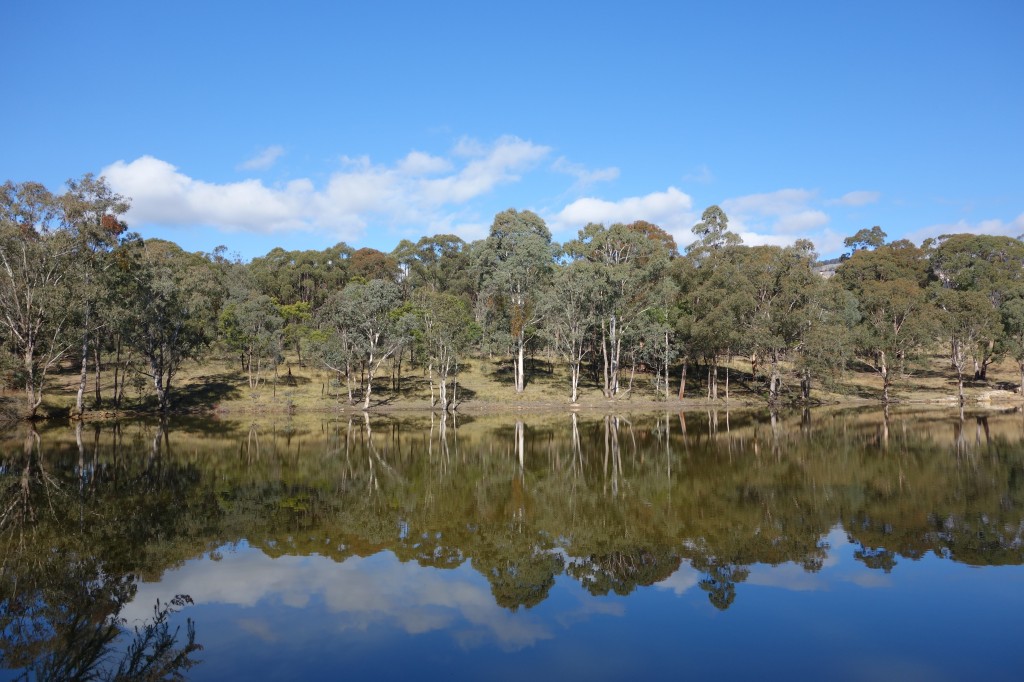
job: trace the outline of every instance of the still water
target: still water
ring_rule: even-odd
[[[1024,415],[825,411],[779,414],[692,413],[617,416],[529,415],[516,418],[314,418],[245,423],[214,421],[103,424],[13,430],[0,436],[0,552],[0,679],[160,679],[177,673],[188,679],[615,679],[654,678],[898,680],[1020,679],[1024,665]]]

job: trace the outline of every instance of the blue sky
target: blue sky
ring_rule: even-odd
[[[787,243],[809,237],[826,257],[842,252],[842,238],[877,223],[894,238],[967,231],[1020,236],[1024,229],[1024,2],[751,2],[286,3],[240,2],[8,2],[0,5],[0,51],[5,75],[0,180],[40,181],[57,191],[66,179],[94,171],[134,200],[129,225],[144,236],[172,239],[187,249],[209,251],[221,243],[248,260],[278,245],[289,249],[324,248],[340,241],[389,251],[400,239],[450,231],[469,239],[484,237],[495,213],[510,207],[541,213],[561,242],[588,222],[649,220],[672,232],[683,245],[706,205],[721,204],[747,243]]]

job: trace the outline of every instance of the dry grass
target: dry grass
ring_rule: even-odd
[[[594,374],[582,377],[578,403],[570,405],[568,370],[562,365],[539,357],[528,362],[527,387],[521,395],[514,393],[511,360],[499,358],[473,358],[460,367],[458,392],[459,408],[463,412],[556,411],[615,411],[707,406],[706,368],[691,368],[685,401],[677,401],[678,374],[672,375],[668,401],[653,374],[637,372],[633,377],[632,389],[614,401],[604,398]],[[292,356],[253,391],[237,363],[216,359],[185,365],[174,381],[176,411],[240,415],[265,413],[352,412],[361,410],[358,393],[350,406],[345,385],[338,385],[336,376],[307,364],[301,367]],[[956,404],[956,376],[941,356],[930,356],[895,380],[890,393],[895,400],[906,403]],[[389,365],[375,381],[371,409],[378,411],[430,410],[430,384],[424,368],[404,362],[400,382]],[[853,367],[830,388],[817,381],[811,396],[815,402],[832,404],[875,403],[881,399],[881,380],[878,374],[863,366]],[[1015,403],[1022,399],[1015,392],[1019,378],[1016,364],[1008,360],[990,367],[988,382],[967,381],[965,389],[968,404]],[[764,378],[752,379],[748,362],[738,359],[729,364],[730,386],[728,405],[735,407],[762,407],[767,403]],[[69,363],[49,380],[43,413],[52,417],[67,415],[74,401],[78,380],[77,370]],[[152,412],[155,403],[147,384],[128,389],[126,411]],[[794,374],[786,372],[784,400],[794,403],[799,397],[799,383]],[[93,407],[94,388],[91,374],[86,399],[94,414],[112,415],[107,403]],[[0,403],[8,408],[21,402],[21,393],[9,390],[0,397]],[[109,401],[112,375],[106,372],[101,394]],[[718,406],[725,404],[724,369],[719,382]],[[630,373],[627,368],[621,381],[629,386]]]

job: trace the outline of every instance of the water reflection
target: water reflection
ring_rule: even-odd
[[[903,563],[927,557],[973,566],[1020,565],[1024,559],[1024,441],[1021,415],[835,411],[747,414],[713,411],[687,414],[470,418],[444,414],[409,420],[358,418],[282,422],[94,425],[8,433],[2,442],[4,568],[0,584],[3,667],[20,668],[38,660],[69,660],[110,647],[125,623],[159,624],[151,609],[157,598],[187,594],[199,608],[216,603],[244,608],[269,600],[300,609],[318,604],[339,617],[334,627],[365,630],[384,625],[409,633],[447,632],[464,645],[476,637],[514,651],[557,636],[550,622],[532,612],[553,597],[556,584],[579,595],[573,619],[622,608],[594,597],[627,596],[648,585],[676,595],[701,593],[712,610],[726,611],[744,599],[744,585],[820,591],[836,579],[837,546],[850,552],[840,580],[862,587],[888,585]],[[186,662],[198,646],[187,627],[166,647]],[[275,637],[273,623],[259,616],[238,617],[253,636]]]
[[[22,671],[22,679],[60,680],[81,679],[168,679],[194,666],[198,645],[193,624],[189,619],[182,627],[170,625],[171,616],[191,601],[186,594],[150,603],[150,614],[130,626],[121,613],[136,597],[138,573],[145,564],[143,546],[163,528],[175,526],[166,509],[152,507],[167,499],[159,474],[154,476],[152,459],[144,471],[124,482],[100,455],[100,429],[95,429],[91,446],[86,446],[81,423],[74,430],[74,451],[67,447],[61,457],[51,457],[50,445],[31,426],[23,431],[21,451],[5,450],[1,465],[3,502],[0,518],[3,558],[0,577],[0,660],[4,668]],[[153,520],[154,525],[141,528],[123,514],[141,511],[138,521]],[[111,453],[116,463],[119,432],[115,430]],[[134,492],[119,495],[119,483],[127,483]],[[172,471],[168,479],[178,483],[182,472]],[[122,546],[122,540],[136,540],[140,546]]]

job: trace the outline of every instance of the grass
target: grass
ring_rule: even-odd
[[[685,401],[678,401],[678,367],[672,372],[668,400],[652,373],[636,371],[629,391],[630,369],[625,367],[621,381],[625,389],[618,399],[605,399],[594,372],[583,372],[578,402],[570,405],[568,369],[564,365],[541,356],[527,361],[527,383],[523,394],[515,394],[510,358],[471,358],[460,366],[457,394],[460,411],[468,413],[523,411],[610,411],[697,407],[713,404],[725,405],[724,365],[719,378],[719,399],[713,403],[707,398],[706,367],[690,368]],[[226,415],[320,412],[358,412],[363,405],[358,391],[350,405],[345,385],[338,385],[336,376],[309,364],[302,366],[291,356],[274,372],[265,373],[262,383],[253,390],[237,362],[214,358],[186,364],[175,378],[173,403],[176,412],[209,412]],[[890,397],[901,403],[956,404],[956,375],[941,356],[929,356],[894,381]],[[424,367],[411,367],[406,359],[399,379],[393,366],[387,362],[374,382],[372,411],[424,411],[430,409],[430,382]],[[853,366],[831,387],[817,380],[811,394],[814,403],[851,404],[881,401],[882,389],[880,375],[865,366]],[[967,381],[964,386],[968,404],[1021,401],[1016,392],[1019,374],[1015,363],[1006,361],[990,366],[988,382]],[[764,407],[767,401],[766,379],[751,377],[749,363],[739,358],[728,364],[730,382],[729,407]],[[49,417],[67,416],[74,403],[79,374],[73,363],[66,363],[48,382],[42,413]],[[121,412],[154,412],[155,402],[148,385],[130,388]],[[94,404],[94,385],[91,373],[86,393],[87,406],[93,415],[112,416],[116,411],[107,403]],[[799,403],[799,382],[792,370],[784,373],[783,402]],[[13,413],[21,401],[21,392],[8,390],[0,394],[0,413]],[[102,385],[102,396],[109,400],[113,386]],[[105,370],[103,378],[108,381],[113,375]]]

